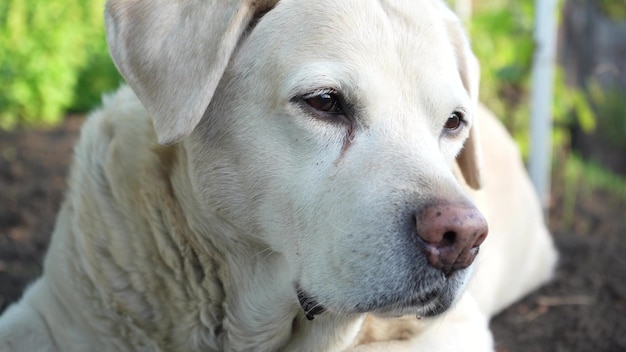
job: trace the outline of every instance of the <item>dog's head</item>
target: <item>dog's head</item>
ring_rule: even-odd
[[[431,315],[447,310],[462,289],[471,263],[487,231],[484,219],[468,200],[453,173],[455,160],[468,184],[476,189],[480,184],[479,152],[477,148],[475,107],[477,102],[478,66],[456,17],[439,1],[350,0],[340,1],[283,0],[276,4],[271,1],[235,0],[227,1],[111,0],[106,8],[109,44],[116,64],[151,115],[160,144],[183,142],[190,159],[190,174],[202,211],[213,212],[244,234],[243,240],[283,255],[290,268],[291,278],[302,305],[310,316],[324,308],[343,313],[364,312]]]

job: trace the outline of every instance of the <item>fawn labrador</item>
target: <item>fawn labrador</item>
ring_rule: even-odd
[[[477,104],[478,66],[456,16],[438,0],[287,0],[171,1],[109,0],[106,9],[107,34],[112,57],[129,85],[105,99],[103,107],[87,118],[76,151],[66,199],[59,214],[42,276],[28,288],[20,302],[10,307],[0,321],[0,351],[378,351],[488,351],[493,349],[488,318],[550,277],[557,255],[543,223],[541,212],[512,140],[495,118]]]

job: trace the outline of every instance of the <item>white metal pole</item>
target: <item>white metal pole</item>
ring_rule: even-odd
[[[536,47],[534,57],[532,74],[531,111],[531,126],[530,130],[531,136],[529,170],[530,175],[544,208],[547,204],[550,187],[551,153],[552,113],[553,89],[555,62],[557,25],[556,20],[557,0],[535,0],[536,21],[534,34]]]

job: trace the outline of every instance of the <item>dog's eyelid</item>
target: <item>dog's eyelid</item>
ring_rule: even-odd
[[[320,88],[308,93],[306,93],[302,95],[302,99],[307,99],[322,95],[323,94],[328,94],[335,95],[339,97],[342,95],[336,89],[332,88]]]
[[[469,111],[466,107],[463,106],[459,106],[452,110],[452,111],[450,115],[455,114],[459,114],[465,122],[466,121],[469,119],[470,112]]]

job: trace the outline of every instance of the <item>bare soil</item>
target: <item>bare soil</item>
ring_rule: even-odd
[[[570,211],[565,211],[563,186],[555,181],[549,223],[561,253],[560,263],[555,278],[552,282],[503,312],[492,321],[498,352],[569,351],[626,351],[626,203],[611,194],[600,192],[580,192]],[[51,130],[32,130],[0,133],[0,313],[12,302],[17,300],[26,286],[41,274],[44,254],[66,186],[66,179],[73,146],[77,138],[82,120],[77,117],[69,117],[62,126]]]

